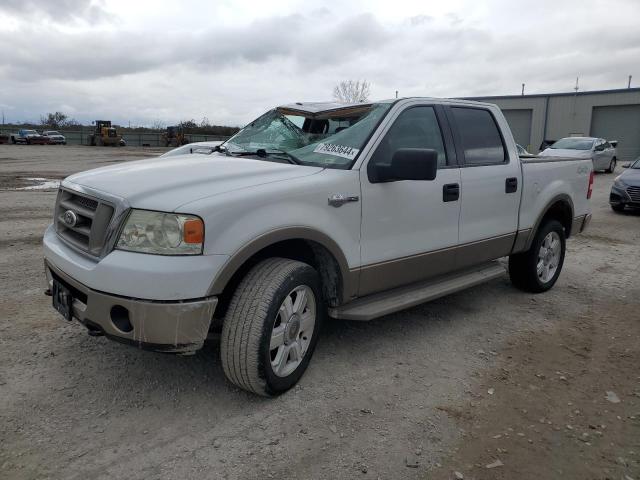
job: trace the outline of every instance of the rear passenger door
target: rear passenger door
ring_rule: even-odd
[[[472,106],[453,106],[446,109],[453,130],[460,167],[461,175],[460,199],[461,203],[459,243],[457,266],[461,268],[504,256],[510,253],[518,226],[518,218],[522,185],[522,176],[519,161],[510,158],[507,146],[494,113],[488,108]],[[505,120],[501,117],[503,128],[508,128]]]

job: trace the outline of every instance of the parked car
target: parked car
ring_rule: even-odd
[[[66,145],[66,137],[58,132],[59,131],[51,130],[45,130],[47,131],[43,131],[42,135],[48,138],[50,144],[59,144]]]
[[[9,135],[4,133],[0,132],[0,144],[7,144],[10,142],[10,138]]]
[[[11,143],[16,144],[49,144],[49,139],[39,133],[35,130],[29,129],[21,129],[15,134],[11,134]]]
[[[128,162],[70,176],[63,181],[57,197],[52,224],[44,234],[45,271],[54,308],[67,320],[78,319],[90,333],[151,350],[189,354],[201,348],[212,326],[221,325],[221,363],[228,379],[241,388],[263,395],[277,395],[294,386],[307,368],[325,317],[366,321],[505,275],[499,258],[508,256],[511,282],[529,292],[545,292],[557,282],[565,259],[566,239],[583,231],[591,219],[589,201],[593,186],[593,166],[590,158],[520,158],[506,120],[497,105],[466,101],[409,98],[366,104],[290,104],[268,111],[207,155],[185,155]]]
[[[204,142],[197,142],[191,143],[175,148],[174,148],[163,154],[159,157],[172,157],[177,155],[194,154],[210,154],[216,151],[217,147],[223,143],[222,141],[206,141]]]
[[[552,156],[583,158],[587,158],[592,160],[594,170],[612,173],[615,169],[617,161],[616,147],[606,140],[601,138],[587,137],[568,137],[559,140],[538,155],[543,157]]]
[[[636,208],[640,208],[640,156],[630,164],[624,165],[625,171],[614,179],[614,183],[611,189],[609,202],[613,210],[620,212],[624,210],[626,206]]]

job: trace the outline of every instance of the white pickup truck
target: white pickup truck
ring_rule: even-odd
[[[149,349],[187,354],[201,348],[209,333],[221,325],[221,363],[230,382],[261,395],[277,395],[292,387],[306,370],[325,318],[368,320],[424,302],[505,274],[497,259],[509,256],[509,277],[518,288],[539,293],[554,286],[565,258],[565,239],[582,231],[591,219],[589,201],[594,180],[590,159],[520,157],[506,121],[497,106],[466,101],[425,98],[410,98],[355,105],[296,103],[268,111],[209,154],[176,156],[129,162],[72,175],[62,182],[55,206],[54,221],[44,235],[45,269],[53,305],[68,321],[76,317],[92,334]]]

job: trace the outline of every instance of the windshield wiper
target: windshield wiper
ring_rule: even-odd
[[[283,150],[275,149],[268,151],[265,149],[258,149],[255,151],[247,151],[231,152],[226,149],[224,150],[228,155],[239,156],[256,156],[262,158],[267,158],[273,155],[277,155],[282,157],[284,155],[287,161],[292,164],[299,165],[300,163],[299,159],[293,155]]]

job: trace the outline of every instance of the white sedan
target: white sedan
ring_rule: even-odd
[[[615,146],[618,142],[610,142],[602,138],[588,137],[568,137],[559,140],[540,153],[539,156],[586,158],[592,159],[594,170],[605,171],[611,174],[615,169],[617,160],[616,155],[617,155]]]

